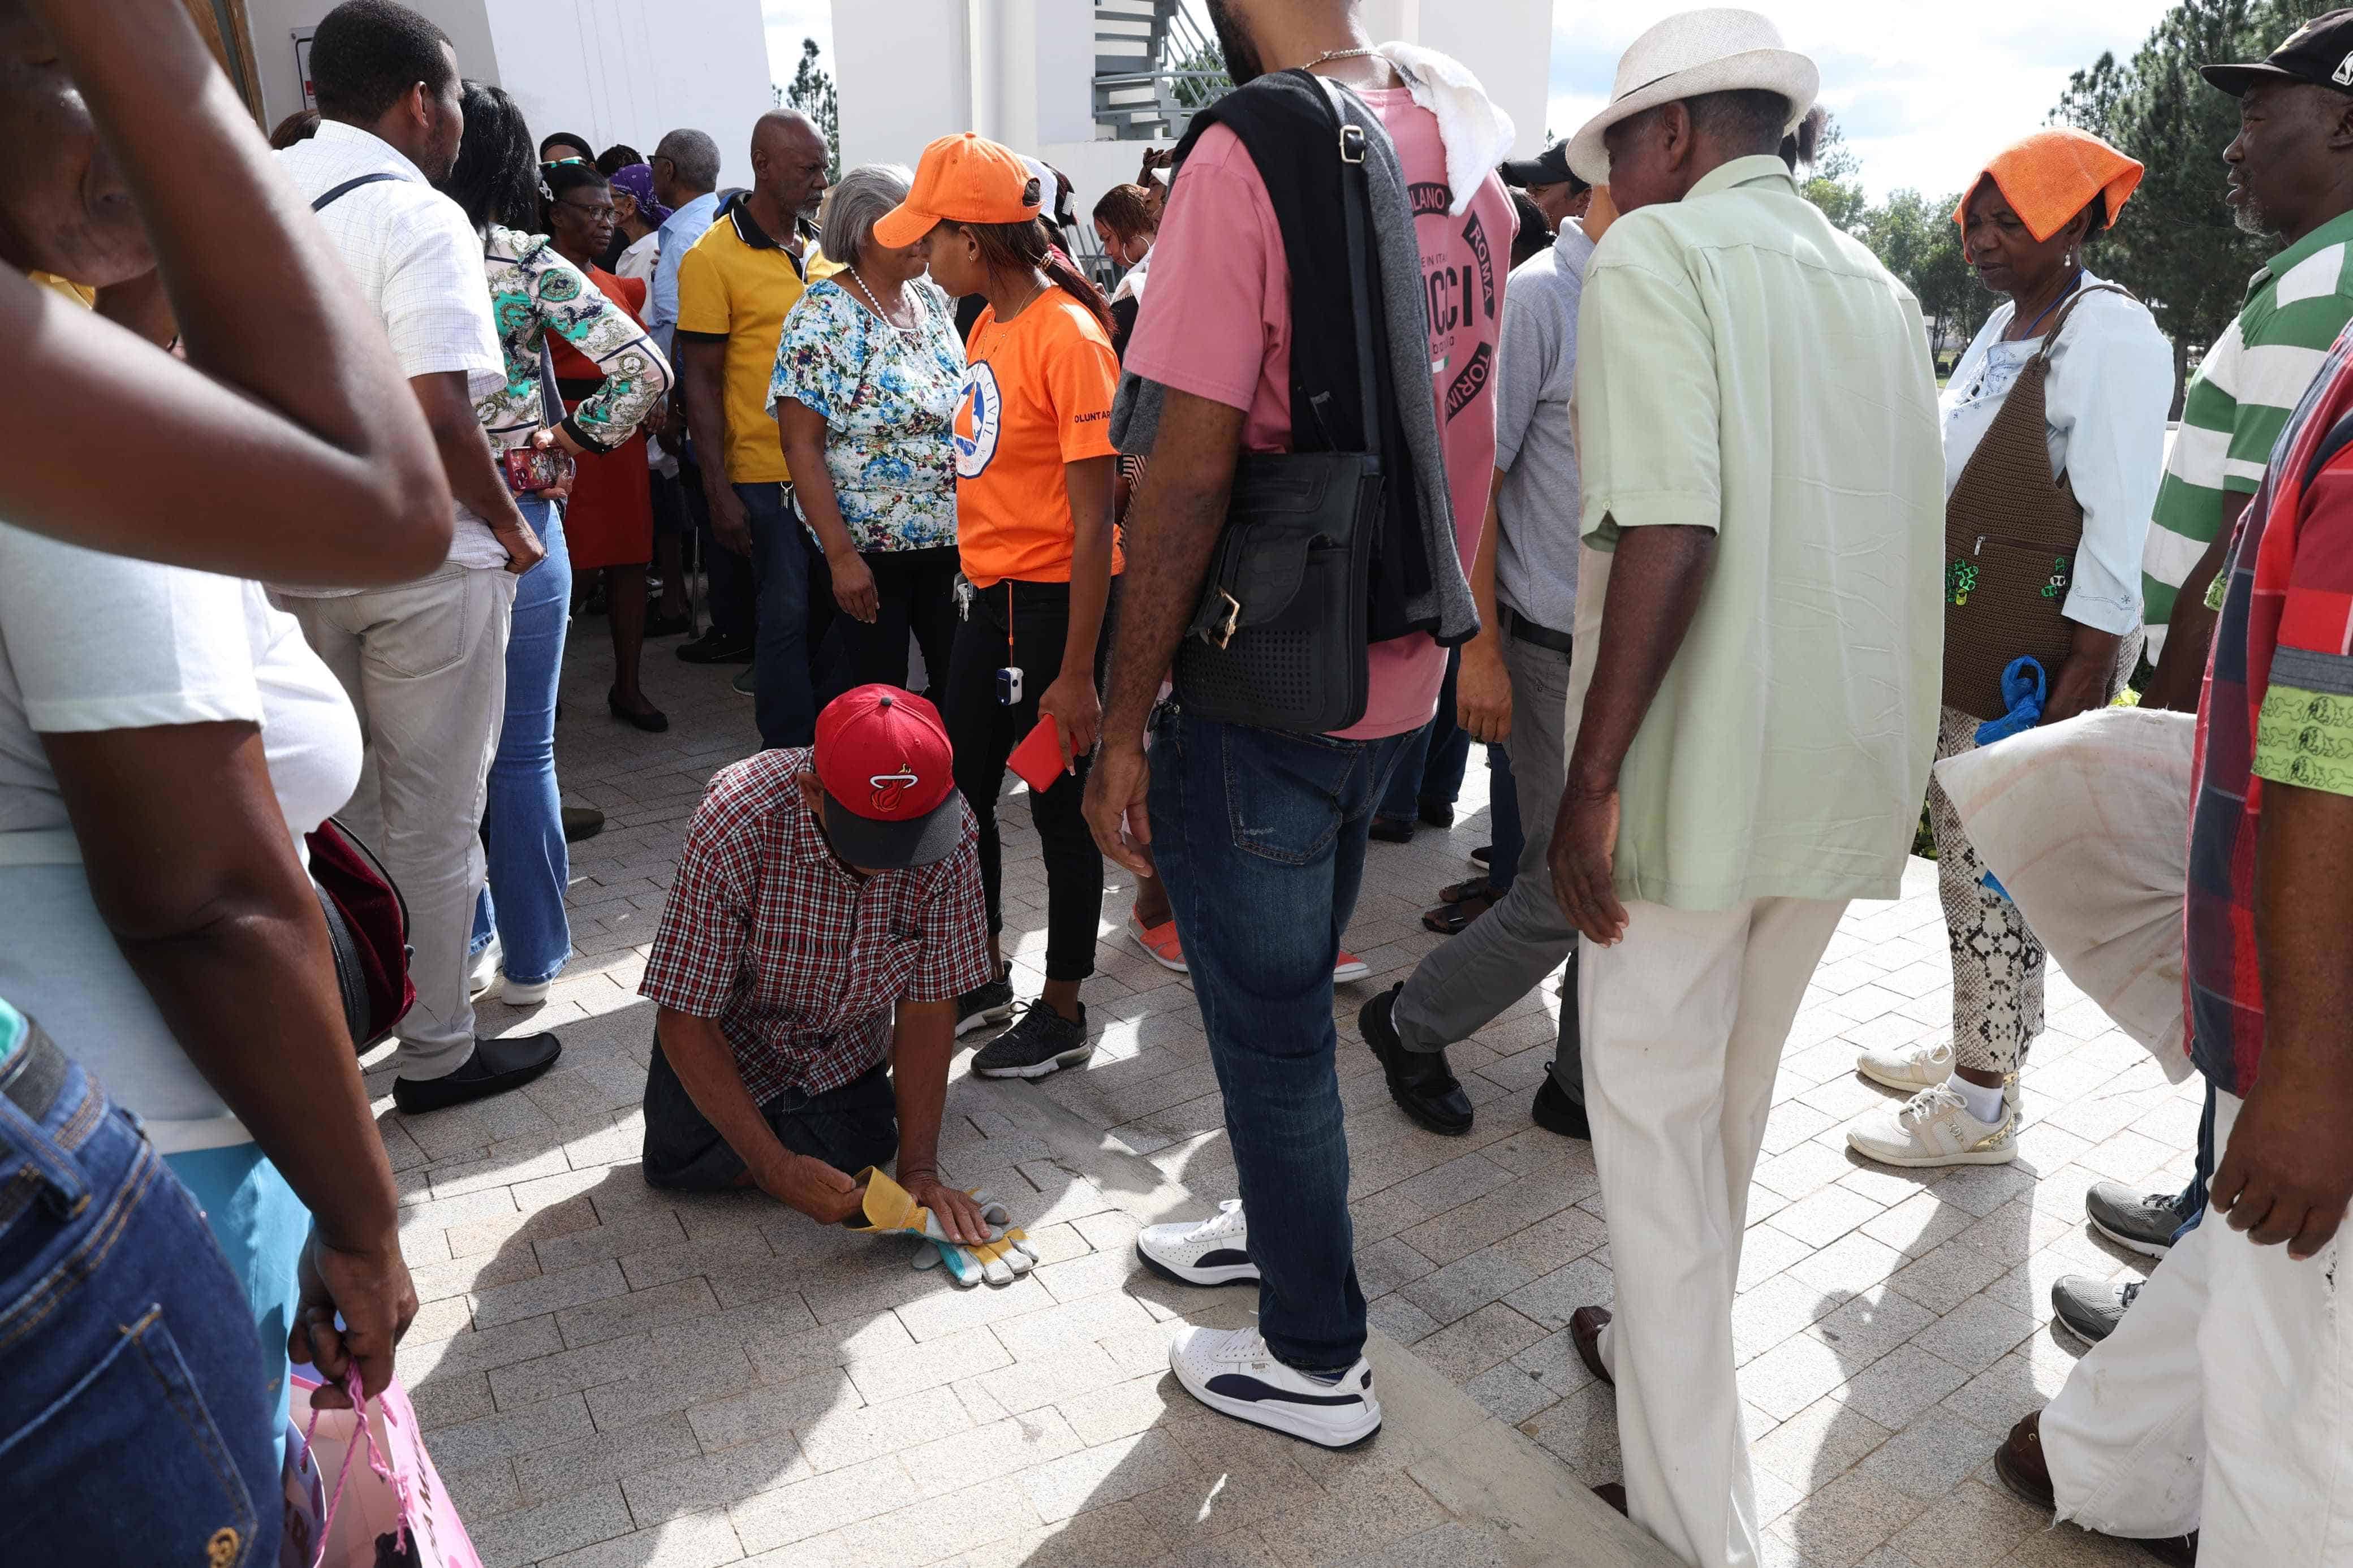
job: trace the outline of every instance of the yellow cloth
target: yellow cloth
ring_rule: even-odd
[[[723,404],[726,430],[724,467],[729,482],[742,484],[781,482],[790,479],[776,423],[766,407],[785,319],[805,292],[807,284],[844,270],[810,242],[801,264],[754,224],[740,195],[722,206],[712,224],[680,262],[677,336],[725,339]]]
[[[95,309],[97,290],[90,286],[74,282],[58,275],[37,271],[26,274],[32,281],[63,295],[88,309]]]
[[[2094,196],[2105,193],[2107,225],[2111,226],[2144,174],[2144,166],[2088,132],[2071,127],[2052,127],[2031,134],[2000,153],[1968,187],[1953,218],[1965,226],[1967,203],[1983,179],[1990,177],[2038,243],[2045,241],[2089,205]]]

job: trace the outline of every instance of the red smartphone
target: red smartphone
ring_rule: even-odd
[[[505,449],[501,456],[504,477],[511,490],[519,496],[527,496],[557,485],[562,481],[569,458],[561,448],[524,447]]]
[[[1043,793],[1066,775],[1056,721],[1050,715],[1041,715],[1039,722],[1008,756],[1008,765],[1035,793]]]

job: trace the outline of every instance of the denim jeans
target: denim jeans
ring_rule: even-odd
[[[745,509],[753,543],[752,570],[756,594],[754,644],[755,720],[764,748],[806,747],[813,743],[816,706],[811,668],[809,547],[786,489],[778,483],[734,485]]]
[[[1413,735],[1362,742],[1219,723],[1166,709],[1155,726],[1149,801],[1155,862],[1169,893],[1219,1082],[1250,1228],[1250,1255],[1261,1272],[1259,1325],[1271,1352],[1287,1364],[1315,1373],[1346,1368],[1361,1352],[1366,1335],[1365,1302],[1353,1261],[1346,1145],[1336,1068],[1332,969],[1359,889],[1371,815]]]
[[[1490,774],[1491,847],[1487,881],[1501,892],[1508,892],[1515,880],[1526,841],[1520,816],[1517,786],[1506,745],[1491,744],[1486,747]]]
[[[1377,813],[1388,817],[1413,818],[1423,801],[1451,805],[1458,798],[1466,770],[1472,736],[1457,723],[1460,648],[1451,649],[1437,709],[1429,725],[1402,738],[1409,745],[1382,797]]]
[[[887,1067],[879,1064],[851,1083],[813,1097],[787,1088],[761,1107],[763,1116],[786,1151],[820,1160],[849,1175],[889,1163],[895,1156],[898,1140],[894,1087]],[[736,1187],[748,1167],[700,1110],[667,1060],[657,1034],[643,1103],[645,1117],[642,1173],[648,1185],[670,1190],[719,1191]]]
[[[0,1102],[0,1509],[8,1520],[7,1560],[47,1563],[274,1565],[279,1561],[283,1499],[269,1380],[241,1288],[194,1203],[147,1143],[132,1116],[109,1103],[94,1082],[36,1030],[1,1067],[11,1090]]]
[[[518,580],[507,651],[504,714],[489,777],[486,821],[487,881],[476,906],[471,948],[479,954],[495,931],[501,946],[503,973],[520,984],[537,984],[554,978],[572,952],[565,898],[570,872],[554,762],[554,719],[573,582],[560,512],[550,502],[520,500],[526,521],[541,534],[548,551],[544,561]]]

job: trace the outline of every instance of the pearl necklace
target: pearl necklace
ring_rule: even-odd
[[[920,341],[923,328],[923,312],[920,298],[913,302],[911,312],[915,319],[911,326],[902,326],[892,319],[865,284],[854,266],[846,269],[848,276],[877,316],[887,326],[909,342]]]

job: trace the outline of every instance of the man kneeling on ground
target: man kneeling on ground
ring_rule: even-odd
[[[954,1042],[956,996],[991,979],[974,817],[953,784],[951,745],[932,704],[891,686],[868,685],[837,698],[818,719],[815,747],[769,750],[719,772],[692,820],[639,991],[659,1005],[645,1100],[644,1176],[650,1185],[695,1191],[754,1186],[824,1225],[858,1215],[863,1191],[852,1174],[900,1156],[898,1182],[957,1241],[979,1242],[990,1235],[973,1199],[938,1181],[936,1147]]]

